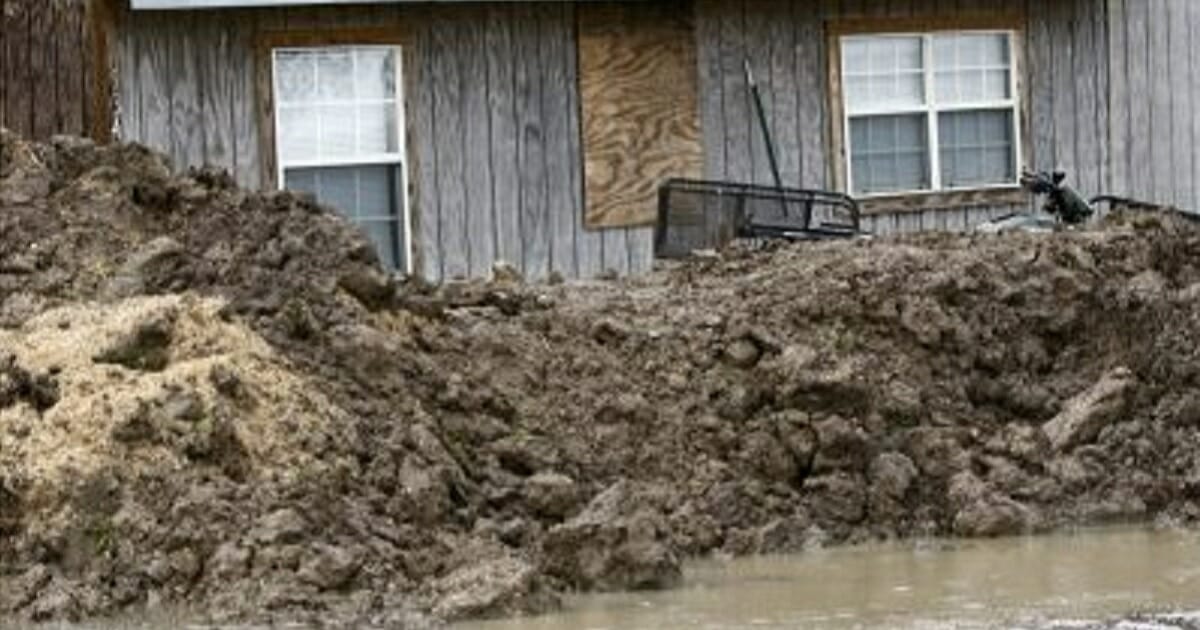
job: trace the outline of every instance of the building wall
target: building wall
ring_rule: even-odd
[[[207,163],[230,169],[244,186],[269,186],[274,179],[265,172],[259,144],[258,75],[255,46],[267,33],[391,27],[408,34],[417,86],[406,95],[406,113],[413,152],[409,174],[413,182],[414,255],[419,273],[432,281],[487,274],[496,258],[514,263],[532,278],[546,278],[553,270],[567,277],[590,277],[610,269],[622,274],[646,271],[652,264],[652,231],[648,228],[584,229],[573,6],[566,3],[499,3],[449,6],[391,4],[355,7],[308,7],[211,11],[127,12],[121,15],[117,50],[119,130],[123,139],[140,141],[169,153],[178,167]]]
[[[1031,120],[1023,121],[1032,146],[1022,147],[1026,164],[1042,169],[1064,167],[1079,190],[1090,195],[1105,190],[1109,175],[1106,135],[1108,61],[1104,45],[1106,28],[1104,0],[822,0],[800,3],[771,0],[698,0],[698,41],[710,43],[700,47],[701,115],[705,138],[706,170],[709,177],[772,184],[764,145],[752,114],[743,78],[742,59],[748,57],[759,80],[786,185],[810,188],[834,187],[830,149],[830,132],[826,30],[830,22],[850,19],[931,18],[1023,12],[1026,19],[1022,49]],[[976,223],[1029,205],[972,205],[938,209],[885,212],[864,217],[865,227],[879,234],[936,229],[964,229]]]
[[[500,3],[298,8],[124,14],[117,54],[121,134],[170,152],[179,165],[210,163],[231,168],[241,183],[258,187],[269,182],[260,164],[254,44],[267,32],[391,26],[411,34],[418,84],[406,103],[410,136],[414,139],[414,240],[419,271],[431,280],[485,274],[494,258],[514,262],[532,277],[594,275],[606,269],[634,273],[651,267],[652,235],[650,228],[584,229],[575,12],[572,3]],[[1028,103],[1025,163],[1038,169],[1063,168],[1083,195],[1112,192],[1200,210],[1200,158],[1193,149],[1200,129],[1200,5],[1189,0],[694,0],[700,111],[706,178],[771,183],[766,155],[751,112],[741,62],[749,57],[759,78],[786,185],[820,188],[833,187],[825,33],[831,21],[860,18],[917,18],[1022,11],[1025,24],[1021,52]],[[932,229],[962,229],[1030,203],[881,212],[865,218],[865,227],[881,234]]]
[[[1108,131],[1110,139],[1110,188],[1116,193],[1154,201],[1200,212],[1200,154],[1196,149],[1200,136],[1200,4],[1192,0],[1108,0],[1107,7],[1111,42],[1107,63],[1110,70],[1111,95]]]

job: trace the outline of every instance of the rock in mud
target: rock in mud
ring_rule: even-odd
[[[48,374],[35,375],[18,365],[15,356],[10,355],[6,356],[0,355],[0,410],[23,401],[40,413],[52,408],[59,401],[60,395],[57,379]]]
[[[391,275],[379,270],[364,266],[344,273],[339,279],[338,283],[340,287],[369,309],[378,310],[391,302],[395,295],[395,281]]]
[[[1062,451],[1093,441],[1104,427],[1119,418],[1126,410],[1129,395],[1137,382],[1133,374],[1128,368],[1121,367],[1106,373],[1093,385],[1066,402],[1061,412],[1042,427],[1054,450]]]
[[[574,588],[600,591],[661,589],[675,586],[682,580],[681,560],[669,541],[667,522],[661,513],[643,504],[639,491],[630,483],[622,481],[610,487],[590,502],[578,516],[549,530],[543,543],[545,571]]]
[[[525,480],[523,490],[526,504],[530,506],[537,515],[554,519],[562,519],[577,509],[580,503],[580,489],[573,479],[565,475],[554,473],[538,473]]]
[[[165,282],[186,253],[184,246],[170,236],[161,236],[153,239],[136,249],[108,283],[107,292],[112,298],[129,297],[143,293]]]
[[[251,533],[252,538],[260,543],[268,545],[287,544],[293,544],[302,541],[309,532],[309,522],[297,511],[290,508],[285,508],[273,512],[262,518]]]
[[[469,618],[507,616],[517,614],[535,614],[555,609],[559,603],[559,598],[545,587],[535,566],[513,555],[505,553],[491,559],[484,553],[485,559],[465,565],[437,581],[433,588],[438,595],[438,603],[432,611],[440,618],[450,620]]]
[[[953,530],[956,535],[971,537],[991,537],[1027,533],[1036,526],[1036,515],[1026,506],[992,489],[983,481],[970,472],[960,472],[951,481],[947,496],[955,510],[953,518]]]
[[[727,345],[724,350],[724,357],[733,366],[745,369],[753,367],[758,361],[762,354],[757,344],[747,338],[740,338]]]
[[[887,452],[879,455],[871,463],[868,473],[871,485],[884,495],[897,500],[902,499],[905,495],[918,475],[917,467],[910,458],[901,453],[895,452]]]
[[[955,514],[953,522],[954,533],[961,536],[972,537],[990,537],[1012,535],[1031,532],[1035,525],[1035,517],[1028,507],[1006,497],[992,496],[969,504]]]
[[[174,311],[167,310],[155,313],[145,319],[134,324],[132,329],[120,335],[108,346],[95,355],[93,360],[98,363],[117,364],[132,370],[145,371],[162,371],[169,363],[169,352],[174,333],[176,315]]]
[[[309,550],[309,558],[303,561],[297,574],[298,579],[302,582],[314,586],[323,591],[339,589],[345,586],[355,577],[362,565],[361,553],[349,548],[326,544],[319,544]]]

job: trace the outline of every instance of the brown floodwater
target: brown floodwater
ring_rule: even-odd
[[[569,599],[563,612],[540,617],[457,624],[453,630],[621,630],[812,628],[960,628],[1035,627],[1047,620],[1094,620],[1136,612],[1200,610],[1200,532],[1175,530],[1091,529],[1049,535],[991,540],[915,542],[820,550],[792,556],[702,561],[687,567],[684,588],[663,592],[580,596]]]
[[[455,624],[450,630],[716,630],[893,628],[904,629],[1046,628],[1049,622],[1081,622],[1054,627],[1084,627],[1083,622],[1127,615],[1135,612],[1200,611],[1200,531],[1120,528],[1081,530],[1036,536],[990,540],[934,540],[815,550],[798,555],[695,562],[687,566],[683,588],[653,593],[585,595],[569,598],[562,612],[538,617]],[[151,628],[208,629],[206,625],[190,623],[186,613],[165,614],[85,625],[51,624],[40,630],[143,630]],[[1134,624],[1120,627],[1170,628],[1174,625]],[[28,627],[0,620],[0,629]],[[1190,618],[1200,627],[1200,612],[1190,612]]]

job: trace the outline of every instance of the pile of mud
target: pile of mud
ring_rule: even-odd
[[[38,620],[87,617],[177,606],[217,620],[309,620],[409,628],[452,618],[544,611],[565,591],[670,587],[688,555],[798,552],[815,545],[926,535],[984,536],[1113,521],[1191,522],[1200,509],[1200,232],[1158,216],[1127,217],[1092,231],[1047,235],[969,236],[951,235],[733,251],[628,281],[528,287],[506,272],[491,283],[458,283],[435,289],[395,281],[378,267],[366,238],[304,197],[238,190],[217,172],[174,176],[160,157],[135,146],[98,147],[75,139],[34,146],[0,134],[0,615]]]

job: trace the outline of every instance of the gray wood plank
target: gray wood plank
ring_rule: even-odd
[[[579,104],[577,46],[575,24],[575,5],[567,5],[567,26],[562,33],[564,49],[563,65],[567,88],[565,92],[566,102],[568,150],[568,179],[570,186],[572,223],[574,227],[578,273],[579,277],[590,278],[599,275],[603,270],[603,236],[601,232],[588,229],[584,221],[584,189],[582,169],[583,159],[581,144],[581,128]]]
[[[947,212],[939,208],[938,210],[934,211],[934,216],[932,217],[933,229],[941,231],[949,231]]]
[[[722,0],[696,0],[696,24],[699,102],[704,159],[705,178],[723,180],[728,179],[727,134],[725,112],[725,82],[721,43],[721,25],[728,10]],[[704,227],[702,244],[714,245],[720,242],[720,235],[726,217],[717,203],[705,203],[704,208]]]
[[[1066,171],[1071,182],[1078,186],[1080,174],[1077,159],[1077,137],[1075,119],[1076,108],[1076,83],[1073,77],[1075,51],[1073,43],[1072,23],[1074,4],[1069,2],[1057,2],[1049,5],[1043,10],[1049,21],[1051,50],[1050,54],[1052,78],[1057,89],[1051,88],[1053,95],[1053,124],[1055,132],[1055,166]],[[1066,84],[1062,86],[1063,77],[1072,77]]]
[[[540,58],[539,35],[537,13],[531,5],[519,5],[514,8],[515,16],[513,32],[516,53],[516,72],[515,93],[517,99],[521,225],[524,258],[523,271],[531,279],[544,279],[550,272],[550,232],[545,167],[543,114],[541,110],[541,84],[542,66]]]
[[[462,83],[458,52],[462,47],[460,22],[448,11],[435,10],[436,16],[431,24],[432,50],[430,78],[434,95],[434,111],[433,132],[436,146],[437,188],[439,199],[439,227],[442,275],[446,279],[468,277],[470,272],[466,196],[464,188],[465,176],[464,153],[464,122],[462,118]]]
[[[492,188],[496,239],[496,256],[518,268],[523,266],[523,256],[520,221],[520,180],[518,170],[518,134],[514,88],[514,47],[512,37],[513,5],[501,3],[490,3],[487,8],[489,18],[485,34],[488,50],[487,61],[488,101],[491,143]]]
[[[748,92],[743,69],[743,61],[746,57],[744,19],[744,8],[741,0],[736,0],[722,5],[720,48],[723,88],[723,112],[725,128],[726,179],[737,182],[750,182],[753,176],[753,163],[751,155],[751,121]]]
[[[413,144],[417,153],[417,203],[413,213],[414,244],[415,268],[424,279],[436,283],[443,280],[440,232],[440,201],[438,189],[438,168],[436,135],[434,121],[437,114],[434,95],[435,69],[432,36],[423,28],[417,35],[414,54],[417,76],[417,94],[410,96],[409,102],[414,104],[415,136]],[[429,20],[429,9],[422,7],[414,11],[414,20]]]
[[[895,222],[895,216],[891,213],[880,213],[874,215],[874,234],[881,236],[889,236],[896,233]]]
[[[841,156],[826,155],[828,143],[826,132],[827,126],[826,88],[827,84],[824,36],[824,29],[820,16],[811,11],[797,11],[796,52],[796,68],[799,93],[799,136],[798,141],[801,152],[801,186],[807,188],[828,188],[833,183],[827,180],[827,160],[841,159]]]
[[[465,142],[463,148],[465,161],[464,180],[467,240],[469,245],[469,272],[472,277],[487,277],[496,258],[495,210],[493,206],[487,71],[487,43],[485,38],[486,6],[472,6],[461,27],[460,50],[462,61],[462,123],[464,127]]]
[[[606,229],[601,232],[603,240],[603,267],[605,272],[614,272],[620,275],[628,275],[630,261],[627,237],[627,230],[623,228],[615,228],[613,229]]]
[[[140,120],[141,112],[141,102],[138,75],[138,48],[141,17],[140,15],[124,15],[126,27],[118,30],[116,34],[116,43],[117,71],[114,80],[117,98],[117,107],[116,116],[118,141],[132,141],[139,140],[141,136]],[[4,68],[0,66],[0,74]]]
[[[166,152],[171,151],[171,101],[170,92],[171,82],[164,80],[169,74],[169,62],[167,20],[165,16],[155,14],[146,16],[144,23],[145,27],[141,32],[144,45],[139,48],[138,79],[141,90],[142,110],[140,140],[153,149]]]
[[[1057,159],[1054,117],[1054,89],[1051,42],[1051,33],[1044,5],[1040,0],[1029,0],[1028,12],[1030,16],[1028,68],[1031,95],[1030,102],[1032,121],[1032,146],[1026,159],[1027,164],[1036,170],[1048,170],[1056,167]]]
[[[1101,56],[1093,41],[1092,17],[1094,0],[1075,0],[1072,18],[1072,61],[1074,69],[1072,74],[1075,91],[1074,121],[1076,138],[1076,169],[1075,180],[1077,188],[1087,197],[1098,195],[1102,188],[1099,179],[1099,157],[1100,129],[1098,96],[1097,64]]]
[[[539,6],[539,44],[542,63],[542,108],[545,130],[545,145],[544,158],[546,163],[548,228],[550,239],[550,269],[566,277],[576,277],[578,273],[575,238],[577,229],[570,181],[573,165],[568,136],[570,135],[566,113],[568,103],[567,93],[571,88],[567,83],[563,60],[565,56],[565,43],[563,35],[567,29],[565,4],[546,3]]]
[[[1151,165],[1150,90],[1150,77],[1154,76],[1150,64],[1147,24],[1148,24],[1149,0],[1139,0],[1126,3],[1127,18],[1126,25],[1128,60],[1128,84],[1130,119],[1130,141],[1127,150],[1129,154],[1131,195],[1143,199],[1152,199],[1154,195]]]
[[[234,54],[230,28],[236,28],[224,20],[218,22],[211,13],[197,17],[196,36],[204,44],[198,52],[198,72],[202,97],[202,113],[201,117],[205,163],[234,172],[234,142],[235,126],[232,108],[235,88],[240,79],[231,69]]]
[[[57,117],[58,113],[55,90],[56,76],[54,43],[55,13],[53,4],[44,2],[32,3],[29,50],[29,88],[33,101],[33,120],[32,137],[39,140],[47,139],[57,131],[58,123]]]
[[[1191,132],[1190,146],[1196,146],[1200,139],[1200,3],[1194,2],[1185,2],[1188,9],[1187,18],[1189,26],[1189,37],[1191,66],[1191,76],[1190,81],[1192,93]],[[1193,171],[1191,175],[1191,186],[1192,194],[1190,204],[1187,209],[1196,212],[1200,212],[1200,156],[1193,155]]]
[[[1091,20],[1092,40],[1095,47],[1096,71],[1097,118],[1095,126],[1097,135],[1097,146],[1098,184],[1101,193],[1111,191],[1110,141],[1108,133],[1109,129],[1110,78],[1110,56],[1106,54],[1109,46],[1107,31],[1107,17],[1104,8],[1105,0],[1090,0],[1087,12]]]
[[[1170,203],[1172,199],[1171,165],[1173,140],[1172,136],[1171,99],[1172,86],[1169,78],[1163,81],[1164,73],[1168,74],[1171,64],[1167,0],[1148,0],[1149,12],[1147,24],[1149,48],[1150,88],[1148,94],[1151,101],[1149,118],[1151,174],[1153,181],[1151,200],[1160,203]]]
[[[941,218],[941,210],[933,209],[924,211],[921,218],[921,230],[927,232],[941,230],[943,222]]]
[[[627,245],[629,252],[629,274],[642,274],[650,271],[653,267],[653,229],[645,227],[626,228]]]
[[[771,0],[744,0],[744,58],[749,61],[755,80],[759,87],[759,94],[768,122],[775,110],[772,95],[772,61],[769,12]],[[773,177],[769,166],[765,140],[762,132],[757,110],[752,98],[747,99],[747,114],[749,118],[749,141],[750,181],[759,184],[774,185]],[[748,96],[749,85],[745,88]]]
[[[701,95],[699,103],[705,161],[705,178],[723,180],[726,176],[725,163],[725,146],[723,110],[723,79],[720,50],[720,43],[722,7],[721,0],[696,0],[696,43],[698,67],[698,85]]]
[[[1171,203],[1178,207],[1189,207],[1192,200],[1192,177],[1195,146],[1192,136],[1192,113],[1193,109],[1192,92],[1193,73],[1188,20],[1188,5],[1193,3],[1173,0],[1167,5],[1169,12],[1168,19],[1170,26],[1169,40],[1171,64],[1171,101],[1172,123],[1171,128],[1173,173],[1170,180],[1172,190]]]
[[[222,27],[230,31],[227,73],[233,78],[231,86],[231,111],[233,130],[231,145],[235,178],[241,185],[253,188],[261,188],[267,185],[261,166],[259,120],[256,104],[261,96],[257,94],[257,86],[254,42],[260,11],[240,11],[235,19],[224,22]]]
[[[775,3],[770,5],[772,10],[769,22],[769,33],[771,53],[772,133],[776,148],[780,169],[785,186],[800,187],[801,179],[799,130],[799,107],[796,62],[795,19],[793,3]]]
[[[204,128],[197,58],[197,53],[201,46],[197,44],[193,11],[172,16],[168,44],[169,52],[169,74],[163,78],[172,83],[170,102],[171,140],[171,154],[178,169],[202,165],[204,157]]]
[[[1129,195],[1129,149],[1131,144],[1129,114],[1129,94],[1128,81],[1125,0],[1108,0],[1108,52],[1109,56],[1108,123],[1108,140],[1105,144],[1110,147],[1109,159],[1110,189],[1114,194]]]
[[[966,213],[960,209],[948,209],[944,211],[947,228],[951,231],[958,232],[963,232],[967,230]]]

